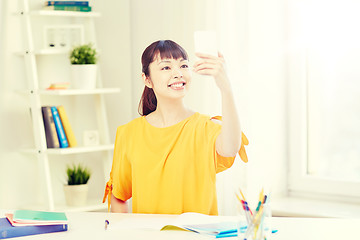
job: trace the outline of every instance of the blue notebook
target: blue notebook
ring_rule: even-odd
[[[60,148],[65,148],[69,147],[69,145],[66,137],[64,128],[61,121],[57,108],[54,106],[52,106],[51,109],[53,116],[53,120],[54,118],[55,125],[58,135],[60,146]]]
[[[44,3],[46,4],[44,5],[49,6],[59,5],[62,6],[89,6],[89,2],[87,1],[48,1]]]
[[[68,224],[54,225],[32,226],[17,226],[15,227],[11,225],[7,218],[0,218],[0,239],[4,239],[23,236],[40,234],[56,232],[67,231],[68,229]]]

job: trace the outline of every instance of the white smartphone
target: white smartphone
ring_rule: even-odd
[[[218,56],[218,52],[217,35],[215,31],[195,31],[194,34],[194,47],[195,53],[203,53],[215,56]]]

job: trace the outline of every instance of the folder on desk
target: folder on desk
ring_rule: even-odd
[[[6,214],[6,216],[14,226],[33,225],[52,225],[67,224],[68,222],[67,218],[64,212],[53,212],[45,211],[23,210],[17,210],[12,214]]]

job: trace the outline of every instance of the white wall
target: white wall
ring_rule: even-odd
[[[3,88],[4,78],[4,62],[5,64],[4,58],[4,54],[0,54],[0,130],[2,130],[3,109],[3,102],[1,96],[3,96],[3,92],[4,86]],[[4,44],[3,37],[2,37],[4,33],[4,18],[2,17],[0,17],[0,53],[3,53],[4,51]],[[0,16],[4,16],[5,12],[4,3],[3,1],[0,1]],[[0,192],[3,192],[4,188],[2,184],[0,184]],[[2,206],[3,198],[1,194],[0,201],[0,206]],[[3,150],[2,147],[1,149],[0,147],[0,154]],[[2,180],[1,178],[0,181]],[[1,154],[0,156],[1,158]]]
[[[130,1],[126,0],[116,1],[106,2],[99,0],[92,0],[94,9],[103,15],[95,21],[97,32],[97,42],[101,49],[100,64],[102,78],[105,86],[103,87],[116,87],[121,88],[121,94],[111,94],[106,96],[108,111],[107,110],[110,128],[110,135],[112,140],[115,140],[116,127],[131,120],[132,118],[133,109],[136,107],[132,100],[132,91],[133,79],[131,69],[133,58],[131,52],[131,47],[132,43],[130,30]]]
[[[20,58],[12,54],[18,50],[21,42],[21,35],[15,30],[20,28],[19,23],[12,14],[15,9],[15,4],[11,1],[2,1],[1,18],[2,25],[1,32],[1,64],[2,68],[0,74],[1,91],[0,98],[1,121],[0,124],[1,131],[0,144],[1,151],[0,152],[0,178],[1,194],[0,203],[2,208],[16,206],[20,203],[23,203],[27,196],[33,195],[30,189],[35,189],[35,181],[32,180],[36,170],[33,166],[33,163],[25,156],[17,152],[18,146],[24,146],[27,141],[31,142],[33,141],[31,128],[31,124],[27,121],[23,121],[23,119],[28,119],[27,99],[14,92],[26,84],[23,71],[24,65]]]
[[[233,187],[241,186],[251,196],[256,195],[262,185],[271,185],[274,193],[284,194],[286,187],[286,103],[285,98],[286,94],[285,61],[284,51],[285,41],[285,9],[286,0],[278,0],[269,2],[265,0],[203,0],[195,1],[155,0],[149,1],[141,0],[103,1],[92,1],[95,10],[102,12],[102,17],[96,21],[98,33],[98,44],[101,49],[101,67],[105,87],[122,87],[121,95],[106,96],[110,126],[110,134],[113,140],[116,126],[124,123],[137,116],[137,107],[143,88],[141,77],[141,55],[146,46],[159,39],[171,39],[179,43],[188,51],[191,61],[194,61],[193,30],[215,29],[220,35],[220,49],[224,54],[228,64],[228,70],[237,100],[243,130],[251,141],[248,149],[249,163],[245,164],[237,160],[233,168],[220,175],[219,193],[221,200],[219,207],[222,214],[233,214]],[[4,38],[6,70],[1,76],[1,121],[2,135],[0,144],[3,148],[0,159],[1,167],[0,181],[1,193],[7,192],[6,198],[1,194],[0,208],[16,208],[25,202],[24,198],[37,198],[31,191],[37,181],[32,176],[37,170],[34,160],[26,156],[16,153],[16,149],[32,141],[31,125],[26,121],[27,112],[25,99],[15,94],[13,90],[22,88],[25,84],[22,61],[11,54],[22,39],[16,35],[20,27],[14,18],[10,16],[12,1],[5,1],[1,18],[8,27],[10,22],[18,27],[6,28],[0,32]],[[221,114],[218,92],[215,86],[210,86],[204,91],[200,77],[194,76],[194,84],[186,101],[194,110],[212,115]],[[18,172],[18,166],[24,166],[25,171]],[[16,124],[13,119],[18,119],[22,124]],[[6,104],[11,101],[12,108]],[[230,198],[223,198],[224,194]]]
[[[260,191],[260,187],[264,186],[271,189],[273,196],[278,195],[282,195],[286,193],[287,154],[286,89],[287,91],[286,66],[286,31],[285,27],[286,19],[286,0],[269,1],[261,0],[248,1],[249,5],[248,12],[249,19],[248,38],[248,77],[249,84],[248,99],[250,120],[251,138],[251,162],[248,167],[248,189],[252,196],[256,194]]]

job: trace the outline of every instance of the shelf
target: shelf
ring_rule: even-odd
[[[32,11],[31,10],[30,15],[37,16],[49,16],[72,17],[97,17],[101,16],[101,14],[97,12],[88,12],[70,11],[44,10],[39,10],[37,11]]]
[[[101,94],[118,93],[120,92],[120,88],[99,88],[95,89],[71,89],[51,90],[45,90],[47,89],[42,90],[38,90],[38,93],[42,95],[82,95]]]
[[[27,54],[44,55],[59,55],[70,54],[70,49],[58,49],[52,48],[54,49],[49,48],[51,49],[42,49],[31,52],[25,51],[27,50],[22,51],[18,51],[14,52],[15,55],[20,57],[24,57]]]
[[[95,152],[112,150],[114,149],[114,145],[113,144],[109,144],[109,145],[88,146],[77,147],[65,148],[56,148],[46,149],[46,151],[45,152],[50,155],[66,155],[73,154],[84,153]],[[21,151],[25,153],[37,153],[40,151],[36,149],[25,149]]]
[[[17,56],[23,57],[27,54],[33,54],[38,56],[43,55],[70,55],[71,49],[69,48],[65,48],[61,49],[57,48],[42,48],[44,49],[35,50],[31,52],[27,52],[26,50],[21,51],[17,51],[13,53]],[[101,51],[101,50],[97,50],[99,54]]]
[[[63,148],[59,148],[47,149],[47,151],[45,151],[49,154],[60,155],[74,154],[81,153],[95,152],[100,151],[105,151],[114,149],[114,145],[110,144],[111,145],[103,145],[95,146],[81,147]]]
[[[70,54],[71,49],[67,48],[68,49],[62,49],[51,48],[47,49],[41,49],[37,51],[33,52],[37,55],[57,55],[66,54]]]
[[[61,55],[70,54],[71,49],[62,49],[51,48],[47,49],[43,49],[32,51],[34,52],[29,52],[25,50],[23,51],[18,51],[14,52],[15,55],[21,57],[25,56],[27,54],[44,55]]]
[[[105,94],[118,93],[122,90],[119,88],[98,88],[94,89],[69,89],[49,90],[44,89],[34,90],[20,90],[17,92],[24,94],[34,94],[32,93],[43,95],[53,95],[58,96],[77,95],[86,95],[101,94]]]

